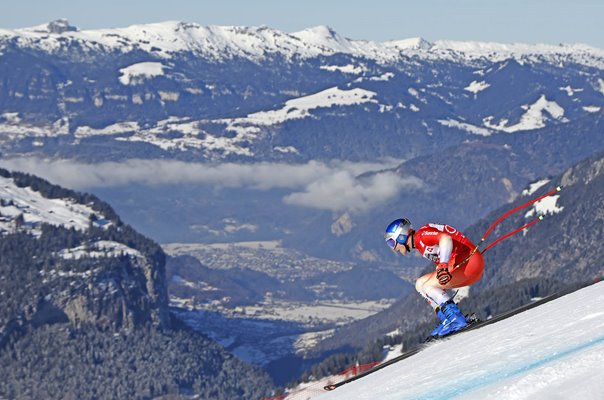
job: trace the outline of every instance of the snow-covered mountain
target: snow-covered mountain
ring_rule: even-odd
[[[431,43],[419,38],[379,43],[345,38],[327,27],[321,26],[290,34],[265,27],[205,27],[179,21],[110,29],[81,31],[62,20],[38,27],[0,31],[0,71],[5,78],[0,84],[0,146],[7,155],[29,152],[79,158],[83,160],[168,157],[203,160],[244,160],[372,159],[405,154],[405,158],[477,137],[531,130],[566,123],[602,111],[604,87],[604,51],[584,45],[538,45],[440,41]],[[103,155],[96,150],[102,142]]]
[[[598,283],[502,321],[431,344],[418,354],[375,372],[363,378],[343,386],[330,393],[317,397],[321,399],[475,399],[531,399],[572,398],[595,399],[604,397],[604,383],[601,378],[600,366],[604,359],[604,315],[598,304],[604,301],[604,283]]]
[[[275,55],[288,59],[327,56],[339,53],[371,59],[387,64],[409,55],[418,55],[424,58],[447,59],[469,62],[482,57],[496,62],[511,58],[521,61],[533,61],[537,60],[560,61],[563,56],[576,63],[603,67],[604,51],[583,44],[538,45],[477,42],[438,41],[431,43],[421,38],[415,38],[383,42],[346,39],[328,26],[318,26],[293,33],[285,33],[268,27],[218,26],[201,26],[197,24],[175,21],[131,26],[126,28],[81,31],[64,20],[57,20],[45,25],[13,30],[0,30],[0,35],[8,40],[14,40],[22,48],[36,48],[51,53],[63,52],[74,42],[91,52],[98,50],[127,52],[141,50],[169,59],[177,53],[191,52],[204,58],[220,61],[243,58],[258,62]]]
[[[36,271],[35,277],[28,277],[33,287],[40,285],[61,286],[70,282],[72,290],[67,292],[49,291],[43,301],[63,310],[67,319],[76,325],[83,323],[106,324],[114,330],[130,329],[144,322],[152,322],[160,326],[169,327],[167,293],[163,275],[164,258],[158,246],[153,254],[151,242],[123,224],[112,208],[94,196],[75,192],[51,184],[37,177],[0,169],[0,238],[9,243],[17,237],[35,248],[16,251],[20,257],[38,261],[30,261]],[[31,319],[31,317],[12,315],[0,326],[0,338],[10,334],[19,318]],[[6,251],[3,255],[8,261],[17,256],[14,248],[7,244]],[[2,266],[11,277],[6,284],[12,283],[16,273],[10,271],[10,262]],[[13,292],[12,288],[1,292],[0,301],[4,303],[6,296]],[[122,264],[123,271],[111,271],[115,264]],[[36,296],[22,301],[35,303],[39,300]],[[126,298],[140,297],[140,301],[125,302]],[[8,314],[17,312],[5,304]]]
[[[581,45],[536,45],[469,42],[428,42],[416,39],[380,43],[347,39],[325,26],[286,34],[266,27],[207,27],[179,22],[138,25],[120,29],[79,30],[62,20],[40,27],[0,31],[0,98],[0,149],[4,160],[26,155],[54,159],[77,159],[88,170],[97,171],[96,163],[143,158],[149,163],[135,171],[155,169],[153,176],[163,176],[168,168],[175,177],[190,177],[197,190],[171,188],[166,198],[164,188],[120,187],[105,195],[127,218],[154,238],[166,242],[284,239],[324,257],[343,256],[368,261],[380,259],[377,240],[369,244],[368,230],[381,231],[384,221],[412,209],[415,219],[446,218],[449,223],[466,226],[504,201],[512,200],[531,180],[553,175],[602,148],[601,122],[604,103],[603,51]],[[235,177],[235,190],[216,192],[212,187],[217,184],[232,185],[231,176],[253,163],[265,167],[267,162],[276,162],[274,170],[261,170],[253,176],[280,176],[276,185]],[[359,178],[359,168],[321,178],[326,168],[316,168],[315,162],[371,162],[378,173]],[[293,178],[302,174],[317,178],[298,185]],[[333,215],[317,217],[308,208],[332,211]],[[384,159],[408,162],[394,170]],[[164,159],[202,163],[165,165]],[[375,213],[364,219],[357,214],[379,206]],[[452,197],[444,206],[434,195]],[[224,170],[204,169],[207,164],[224,166]],[[300,170],[285,170],[284,164],[299,166]],[[335,202],[331,199],[352,193],[354,200],[344,197]],[[258,194],[256,187],[277,188]],[[101,181],[107,172],[91,173]],[[236,221],[236,231],[223,221]],[[215,209],[209,221],[205,208]],[[44,165],[33,172],[43,175]],[[252,190],[236,191],[247,184]],[[227,162],[242,163],[233,169]],[[297,228],[308,238],[295,235]]]

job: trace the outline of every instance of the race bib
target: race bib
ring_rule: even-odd
[[[438,245],[434,245],[436,246],[427,246],[424,251],[423,256],[424,257],[436,263],[440,260],[439,259],[440,250]]]

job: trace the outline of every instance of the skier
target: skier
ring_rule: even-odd
[[[468,322],[453,300],[455,293],[453,289],[471,285],[480,279],[484,270],[484,261],[482,255],[479,251],[473,252],[476,247],[460,232],[448,225],[440,224],[426,224],[416,231],[412,228],[409,220],[405,218],[400,218],[388,225],[384,237],[387,244],[393,251],[403,254],[410,253],[412,249],[417,249],[423,256],[436,264],[436,270],[420,277],[416,282],[416,289],[428,302],[433,308],[441,322],[432,332],[432,336],[443,336],[457,331],[467,326]]]

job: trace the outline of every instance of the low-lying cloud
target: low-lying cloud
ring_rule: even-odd
[[[421,188],[423,181],[414,177],[408,177],[404,178],[392,172],[382,172],[363,179],[358,179],[348,171],[338,171],[307,185],[304,191],[290,194],[284,198],[284,203],[295,205],[320,209],[326,209],[334,211],[348,210],[353,211],[364,211],[393,198],[406,188]]]
[[[21,157],[0,160],[0,166],[12,170],[17,170],[35,174],[59,185],[79,190],[135,184],[156,185],[179,184],[201,184],[235,188],[249,188],[259,190],[282,188],[292,190],[282,200],[287,204],[336,211],[363,211],[394,197],[406,188],[422,188],[422,181],[414,177],[401,177],[388,169],[398,164],[399,160],[388,160],[381,163],[355,163],[340,161],[326,162],[312,161],[302,164],[268,163],[240,164],[232,163],[212,164],[194,163],[170,160],[147,160],[135,159],[118,162],[106,162],[91,164],[68,160],[51,160],[36,158]],[[359,179],[359,174],[373,171],[379,171]]]

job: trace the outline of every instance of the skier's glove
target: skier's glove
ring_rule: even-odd
[[[438,265],[436,272],[436,276],[438,280],[441,285],[445,285],[451,281],[452,277],[452,276],[448,269],[448,265],[446,263],[442,263]]]

